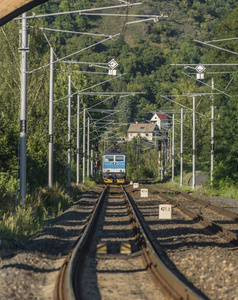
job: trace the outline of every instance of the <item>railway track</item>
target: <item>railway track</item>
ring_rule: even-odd
[[[141,199],[138,192],[134,191],[134,198],[138,207],[145,219],[147,225],[155,237],[167,256],[167,261],[175,271],[179,278],[181,275],[181,280],[190,281],[198,290],[202,291],[207,299],[235,299],[238,291],[236,275],[235,275],[238,270],[236,260],[238,259],[237,246],[237,235],[208,220],[203,216],[189,210],[185,202],[182,204],[175,201],[176,196],[174,191],[172,192],[164,191],[163,188],[154,185],[149,187],[150,191],[147,202]],[[171,220],[158,220],[159,204],[172,204],[173,215]],[[230,220],[229,222],[235,222]]]
[[[238,245],[238,213],[229,209],[210,203],[208,200],[200,199],[198,198],[180,191],[178,191],[163,187],[159,190],[164,192],[160,196],[169,201],[175,205],[179,205],[185,212],[200,220],[205,222],[215,230],[219,232],[226,237],[229,241],[235,243],[233,244]],[[166,190],[170,194],[168,195],[166,194]]]
[[[141,219],[140,214],[131,196],[120,188],[111,186],[107,186],[99,198],[74,248],[69,254],[62,267],[55,291],[55,299],[104,299],[108,298],[117,299],[128,296],[132,299],[203,299],[203,297],[199,296],[189,287],[175,276],[160,259],[160,252],[154,244],[153,239]],[[157,287],[152,280],[152,275],[157,285]],[[144,262],[142,265],[142,258]]]
[[[176,277],[203,299],[237,300],[238,290],[237,280],[238,276],[238,247],[219,235],[214,231],[209,230],[211,226],[200,223],[198,219],[187,215],[179,209],[179,205],[172,204],[172,219],[164,220],[159,218],[159,205],[167,203],[167,198],[163,199],[157,192],[152,192],[152,186],[158,190],[159,186],[151,184],[148,197],[143,199],[140,195],[141,183],[139,188],[135,189],[130,185],[125,187],[134,205],[138,218],[142,221],[143,229],[147,234],[155,252],[172,273]],[[154,269],[155,264],[153,260],[144,264],[143,248],[149,252],[149,247],[137,230],[137,236],[142,242],[142,248],[135,237],[132,227],[133,222],[129,218],[130,212],[127,211],[121,191],[114,189],[111,185],[111,193],[106,193],[99,214],[99,218],[91,235],[91,242],[85,249],[85,257],[80,261],[84,264],[79,266],[78,279],[74,284],[75,288],[79,287],[80,299],[119,299],[123,298],[138,299],[165,299],[160,287],[155,284],[150,271]],[[98,203],[98,198],[104,187],[98,186],[92,191],[81,196],[71,208],[58,217],[54,225],[46,228],[26,244],[28,250],[23,249],[11,257],[6,257],[1,260],[0,277],[5,279],[0,281],[0,298],[8,299],[9,295],[16,295],[14,299],[28,299],[37,298],[52,299],[53,287],[57,280],[56,296],[65,299],[60,289],[66,290],[66,297],[69,292],[68,279],[64,280],[63,276],[58,277],[59,267],[63,265],[61,274],[71,274],[67,271],[73,252],[76,248],[77,238],[86,234],[86,223],[90,223],[91,216]],[[238,206],[234,200],[233,202],[218,198],[223,208],[232,207],[233,213]],[[131,253],[121,253],[122,242],[130,243]],[[106,243],[107,249],[104,253],[97,252],[98,246],[102,245],[102,250]],[[167,197],[176,197],[174,192],[164,191]],[[215,205],[215,199],[210,199]]]

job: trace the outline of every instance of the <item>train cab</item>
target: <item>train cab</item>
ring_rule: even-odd
[[[102,169],[103,179],[105,183],[114,183],[112,182],[121,183],[125,183],[126,177],[126,157],[124,153],[107,153],[109,154],[104,154],[103,159],[102,165]]]

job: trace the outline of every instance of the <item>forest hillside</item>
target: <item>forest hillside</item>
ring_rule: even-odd
[[[149,114],[160,111],[180,110],[181,104],[192,109],[191,97],[178,97],[175,104],[168,95],[183,95],[189,93],[211,93],[211,78],[215,83],[214,97],[215,113],[215,160],[214,183],[218,186],[226,182],[233,184],[237,183],[238,160],[237,93],[237,72],[236,59],[238,47],[237,38],[238,28],[237,21],[238,13],[237,2],[233,0],[171,0],[167,1],[145,0],[142,5],[101,10],[96,10],[91,13],[77,13],[28,19],[29,50],[27,65],[28,72],[27,93],[27,180],[29,190],[34,187],[47,185],[48,157],[49,67],[39,68],[49,64],[50,46],[54,47],[55,62],[54,100],[60,100],[54,104],[54,180],[66,185],[67,173],[67,156],[68,142],[67,113],[68,75],[72,76],[72,93],[94,86],[91,92],[127,92],[142,93],[127,97],[115,96],[104,102],[102,96],[81,95],[81,106],[86,108],[102,102],[97,108],[119,111],[114,117],[114,121],[125,124],[133,122],[145,122]],[[1,109],[0,128],[1,132],[0,165],[2,194],[6,193],[6,183],[12,187],[19,177],[19,126],[20,104],[20,79],[21,69],[19,47],[19,31],[21,27],[21,20],[13,20],[1,27],[0,34],[1,54],[0,93]],[[211,96],[201,96],[196,98],[197,122],[196,133],[197,141],[196,145],[197,162],[209,170],[210,148],[210,116]],[[89,9],[121,5],[121,1],[104,1],[100,0],[84,1],[51,0],[29,11],[28,16]],[[188,128],[184,134],[184,157],[187,164],[191,164],[192,124],[192,114],[186,114],[184,121]],[[104,73],[102,68],[113,58],[118,62],[117,72],[124,75],[115,79]],[[156,176],[156,164],[149,161],[152,156],[156,160],[156,153],[151,154],[144,152],[144,160],[149,172],[144,171],[143,176]],[[74,159],[76,154],[76,97],[74,97],[72,109],[72,146]],[[196,82],[194,67],[200,63],[210,65],[206,67],[204,82]],[[132,176],[136,161],[133,155],[134,145],[128,145],[128,154],[131,158],[128,167]],[[128,24],[139,19],[135,15],[155,15],[160,17],[151,21]],[[176,126],[177,160],[179,159],[179,125]],[[102,114],[98,111],[90,113],[92,119],[102,119]],[[118,126],[117,130],[123,137],[128,126]],[[100,138],[94,124],[92,141]],[[66,63],[60,59],[77,52]],[[191,67],[183,68],[171,64],[191,64]],[[113,14],[121,14],[122,16],[95,15],[96,13]],[[194,41],[215,41],[217,42],[202,44]],[[75,160],[73,159],[73,176],[75,176]],[[109,79],[105,84],[98,84]],[[219,48],[210,47],[211,44]]]

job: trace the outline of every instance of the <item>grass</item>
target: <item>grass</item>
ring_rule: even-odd
[[[20,204],[12,211],[6,211],[0,215],[0,240],[1,242],[1,237],[16,240],[21,243],[25,242],[35,235],[38,231],[46,226],[46,220],[50,218],[53,219],[60,215],[76,201],[82,193],[92,189],[97,184],[93,181],[86,179],[86,183],[78,186],[74,184],[70,189],[65,189],[57,184],[48,190],[44,188],[33,192],[32,194],[28,195],[24,207]],[[9,242],[3,239],[0,247],[4,248],[9,246]]]
[[[216,188],[212,187],[210,183],[210,181],[208,181],[201,187],[196,187],[196,191],[193,191],[191,186],[188,185],[188,181],[193,176],[192,172],[187,172],[189,173],[184,173],[183,178],[183,185],[184,186],[180,187],[180,176],[176,176],[174,181],[173,184],[170,180],[170,182],[163,183],[166,185],[173,188],[177,189],[181,189],[184,191],[194,193],[194,194],[201,193],[209,197],[215,195],[229,198],[238,199],[238,189],[236,185],[228,181],[224,180],[225,181],[220,181]],[[196,175],[200,173],[200,171],[196,171]]]

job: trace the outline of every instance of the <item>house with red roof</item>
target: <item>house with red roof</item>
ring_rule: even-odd
[[[150,122],[155,123],[158,127],[160,131],[163,129],[168,128],[169,124],[169,121],[165,114],[161,113],[154,113],[154,114],[150,120]]]

